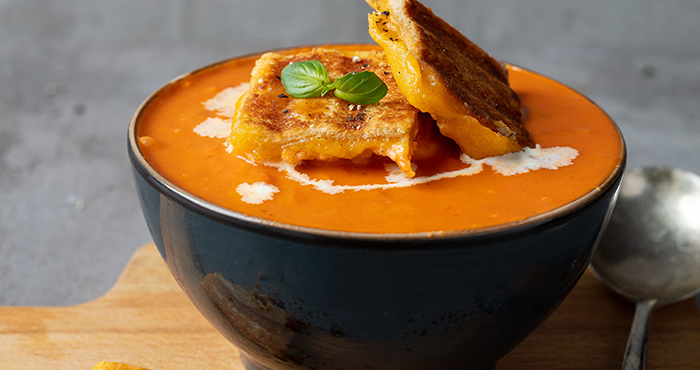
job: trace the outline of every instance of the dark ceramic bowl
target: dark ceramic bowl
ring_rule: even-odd
[[[129,127],[128,148],[138,195],[152,237],[174,277],[202,314],[230,341],[240,349],[247,369],[399,369],[489,369],[542,324],[566,297],[586,269],[612,209],[624,170],[625,158],[601,187],[564,207],[523,222],[489,229],[434,236],[427,233],[407,234],[368,234],[326,231],[283,224],[248,216],[214,205],[175,186],[152,168],[139,150],[135,134],[141,112],[153,96],[138,109]]]

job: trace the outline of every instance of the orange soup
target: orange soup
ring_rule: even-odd
[[[229,152],[225,135],[207,131],[206,125],[230,126],[230,115],[211,107],[209,103],[222,99],[220,94],[228,88],[244,89],[258,55],[231,60],[197,71],[166,86],[153,97],[138,118],[137,134],[142,152],[152,166],[176,186],[209,202],[249,215],[294,225],[331,230],[371,233],[407,233],[481,229],[526,220],[563,206],[595,190],[608,179],[621,164],[624,154],[623,141],[617,127],[600,108],[570,88],[542,76],[517,67],[510,67],[510,84],[521,99],[524,109],[524,125],[538,146],[533,153],[484,161],[474,161],[461,155],[458,147],[433,130],[421,143],[413,159],[417,169],[415,179],[404,178],[389,159],[373,157],[360,163],[348,161],[307,161],[297,165],[265,164],[253,163]],[[537,155],[546,159],[539,169],[529,169],[528,160]],[[333,48],[357,50],[375,47],[364,45],[337,45]],[[549,168],[546,161],[558,159],[565,163]]]

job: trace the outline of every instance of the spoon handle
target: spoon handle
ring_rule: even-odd
[[[645,369],[646,363],[646,356],[650,319],[653,308],[656,303],[656,299],[639,299],[636,303],[635,312],[628,340],[622,367],[622,370],[641,370]]]

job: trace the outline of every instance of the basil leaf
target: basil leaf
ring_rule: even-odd
[[[330,84],[330,79],[326,68],[317,60],[310,60],[290,64],[283,69],[280,76],[283,84],[288,95],[297,98],[310,98],[325,94],[325,85]]]
[[[310,60],[290,64],[281,71],[281,81],[285,88],[287,94],[295,98],[311,98],[324,95],[329,91],[335,89],[335,96],[355,104],[366,105],[377,103],[388,93],[388,87],[374,72],[366,71],[355,73],[349,73],[337,79],[331,84],[328,72],[319,60]]]
[[[364,105],[374,104],[381,100],[388,92],[388,88],[384,82],[373,72],[369,71],[363,71],[358,73],[349,73],[339,78],[334,81],[335,89],[334,93],[336,97],[350,102],[355,104]]]

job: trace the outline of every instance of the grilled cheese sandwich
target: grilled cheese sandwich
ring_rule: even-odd
[[[256,63],[251,75],[250,88],[238,101],[229,142],[234,152],[243,155],[256,162],[281,161],[292,163],[313,159],[326,160],[337,158],[352,159],[365,158],[374,155],[386,156],[393,160],[405,174],[412,177],[415,173],[411,165],[411,158],[416,148],[415,139],[420,127],[419,110],[412,106],[397,87],[383,51],[375,50],[349,52],[332,49],[316,48],[311,51],[293,55],[274,53],[264,54]],[[367,70],[375,72],[389,88],[387,95],[376,104],[359,106],[340,99],[330,94],[320,97],[304,99],[296,99],[287,95],[279,77],[282,69],[290,63],[314,59],[320,61],[327,69],[332,80],[349,73]]]
[[[430,113],[436,121],[442,134],[454,140],[467,155],[476,159],[506,154],[534,144],[521,122],[522,115],[520,102],[515,92],[509,87],[507,70],[505,66],[490,56],[446,22],[416,0],[365,0],[376,12],[369,15],[369,28],[371,36],[386,51],[388,60],[398,85],[411,104],[424,112]]]

